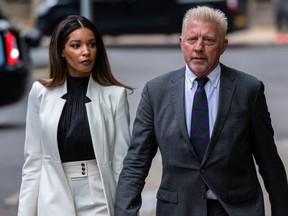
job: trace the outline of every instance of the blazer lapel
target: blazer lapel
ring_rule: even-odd
[[[104,152],[103,145],[99,145],[104,142],[104,138],[106,137],[102,135],[103,131],[105,131],[105,126],[103,117],[101,109],[101,96],[100,92],[101,90],[101,86],[90,76],[89,82],[87,90],[87,97],[92,100],[90,101],[92,102],[86,103],[87,115],[89,123],[91,136],[95,154],[97,161],[97,162],[102,161],[104,156],[102,153]]]
[[[47,108],[45,111],[45,120],[48,128],[51,129],[49,136],[46,137],[46,140],[50,143],[51,149],[51,153],[59,160],[60,160],[60,156],[58,148],[57,133],[59,121],[66,101],[65,99],[61,99],[63,98],[61,97],[67,93],[67,84],[65,81],[64,85],[62,85],[53,89],[52,94],[49,101],[50,104],[46,106]]]
[[[235,91],[236,84],[233,82],[235,78],[233,76],[231,72],[228,68],[221,64],[221,73],[220,82],[219,99],[218,112],[213,132],[212,133],[209,145],[204,159],[203,162],[208,158],[219,135],[222,130],[228,114],[233,96]]]
[[[199,158],[198,157],[190,141],[189,136],[187,130],[185,112],[185,83],[185,67],[177,71],[175,75],[171,78],[171,81],[168,86],[170,91],[172,102],[176,117],[178,126],[179,127],[181,131],[186,144],[187,144],[193,155],[197,158]]]

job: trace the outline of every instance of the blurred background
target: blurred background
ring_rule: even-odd
[[[193,6],[201,4],[207,4],[223,10],[228,18],[229,25],[228,32],[238,32],[244,29],[250,31],[254,26],[268,28],[274,27],[275,14],[274,5],[277,0],[209,0],[205,1],[201,0],[127,0],[24,0],[6,0],[7,4],[9,8],[11,20],[21,28],[26,31],[30,45],[37,46],[50,34],[57,23],[65,16],[69,14],[82,14],[93,20],[102,34],[105,38],[107,44],[140,43],[158,44],[177,43],[178,34],[181,29],[182,16],[186,10]],[[271,34],[264,37],[273,37]],[[176,35],[176,43],[173,37]],[[147,40],[147,33],[150,39]],[[156,33],[159,37],[154,37]]]
[[[23,158],[24,137],[27,96],[33,82],[40,78],[48,76],[48,47],[51,32],[60,19],[69,14],[82,14],[93,20],[103,36],[114,75],[123,82],[135,88],[135,92],[128,96],[131,116],[131,129],[142,89],[146,81],[167,72],[184,66],[184,62],[178,42],[181,29],[182,18],[186,10],[198,4],[208,4],[224,11],[228,17],[229,27],[228,37],[230,45],[220,60],[225,64],[256,76],[265,83],[267,100],[275,132],[276,143],[286,168],[288,167],[288,115],[283,115],[288,108],[287,88],[288,78],[288,41],[286,37],[288,22],[280,32],[276,22],[276,0],[210,0],[206,1],[188,0],[36,0],[0,0],[0,135],[0,216],[16,216]],[[149,174],[143,194],[143,205],[141,209],[141,216],[151,216],[155,214],[156,197],[157,189],[161,176],[161,157],[157,153]],[[265,194],[267,216],[271,215],[267,195]]]

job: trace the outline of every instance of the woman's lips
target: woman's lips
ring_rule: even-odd
[[[88,66],[93,62],[90,60],[86,60],[79,62],[85,66]]]

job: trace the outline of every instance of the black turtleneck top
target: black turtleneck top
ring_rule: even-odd
[[[66,103],[62,112],[58,127],[58,135],[57,133],[58,145],[59,151],[62,162],[67,162],[85,160],[95,159],[95,157],[89,126],[85,104],[91,102],[91,101],[86,95],[89,77],[72,77],[68,75],[67,80],[67,93],[62,98],[66,100]]]

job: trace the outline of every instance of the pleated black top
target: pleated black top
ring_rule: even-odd
[[[85,160],[95,159],[91,136],[89,126],[85,104],[91,102],[91,101],[86,95],[89,77],[75,77],[67,76],[67,93],[62,98],[66,100],[66,103],[62,112],[58,127],[58,132],[57,136],[58,142],[58,146],[62,162],[67,162]]]

